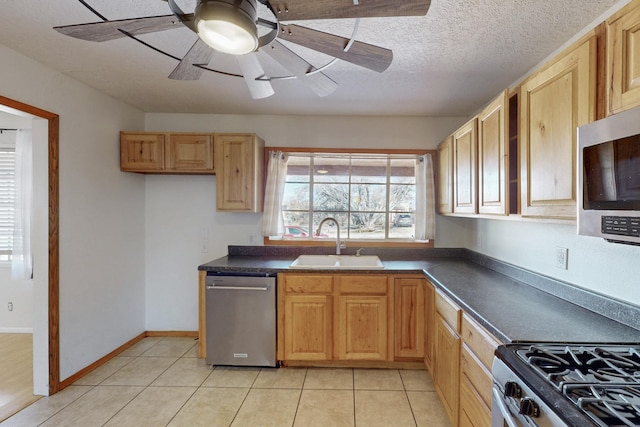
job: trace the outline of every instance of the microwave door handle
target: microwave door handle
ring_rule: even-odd
[[[502,395],[501,395],[500,391],[497,387],[493,387],[492,390],[494,401],[497,405],[499,410],[502,415],[502,417],[509,427],[518,427],[518,425],[514,422],[513,417],[511,413],[507,407]]]

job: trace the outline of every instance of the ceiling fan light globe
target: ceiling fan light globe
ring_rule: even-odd
[[[195,12],[198,35],[205,43],[217,51],[234,55],[242,55],[255,51],[258,47],[258,42],[256,22],[255,0],[245,0],[239,6],[235,3],[230,3],[226,0],[205,0],[200,2]]]

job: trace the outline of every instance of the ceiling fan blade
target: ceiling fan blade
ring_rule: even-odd
[[[187,53],[169,76],[170,79],[179,80],[198,80],[201,76],[204,70],[194,65],[207,65],[210,61],[214,52],[212,48],[198,38]]]
[[[310,74],[306,74],[315,68],[302,58],[293,52],[277,40],[275,40],[269,45],[265,47],[261,50],[266,53],[278,62],[300,80],[309,86],[318,96],[322,97],[327,96],[335,91],[338,85],[337,83],[321,72]]]
[[[327,0],[320,1],[300,0],[270,0],[269,3],[275,12],[279,21],[350,18],[381,17],[404,16],[421,16],[426,14],[429,9],[431,0]]]
[[[253,99],[262,99],[273,95],[274,91],[271,84],[268,80],[257,80],[265,77],[265,73],[255,53],[248,53],[250,54],[236,56],[242,72],[242,73]]]
[[[147,17],[90,23],[74,25],[53,27],[53,29],[62,34],[84,40],[99,42],[112,40],[125,37],[129,34],[133,35],[137,35],[163,31],[180,27],[183,23],[174,15],[162,15],[164,16]]]
[[[363,67],[379,72],[385,71],[391,64],[393,57],[393,52],[388,49],[356,41],[352,44],[346,53],[343,49],[351,39],[295,25],[281,25],[281,31],[278,36],[280,39],[289,41]]]

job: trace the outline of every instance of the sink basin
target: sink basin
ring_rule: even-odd
[[[308,269],[383,269],[384,267],[378,256],[370,255],[357,256],[353,255],[301,255],[289,265],[290,268]]]

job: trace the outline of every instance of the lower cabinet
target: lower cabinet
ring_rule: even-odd
[[[294,294],[285,296],[285,309],[288,315],[285,325],[285,334],[288,338],[284,350],[284,359],[309,360],[330,360],[332,356],[332,336],[331,332],[332,326],[332,295],[318,295]]]
[[[409,275],[393,276],[381,274],[315,274],[283,273],[278,276],[278,360],[294,362],[343,361],[385,362],[398,361],[421,362],[424,357],[425,318],[424,297],[425,279],[419,275]]]
[[[500,343],[470,317],[464,314],[462,320],[462,347],[460,369],[460,426],[487,427],[491,426],[492,383],[491,366],[495,349]]]
[[[458,426],[459,388],[460,346],[461,339],[459,334],[461,309],[439,291],[436,291],[435,302],[436,309],[435,326],[434,359],[433,380],[437,392],[453,426]]]
[[[425,344],[424,346],[425,334],[425,301],[424,294],[427,281],[423,278],[396,278],[394,281],[394,296],[395,300],[394,325],[395,329],[394,350],[395,359],[406,358],[424,358]]]

